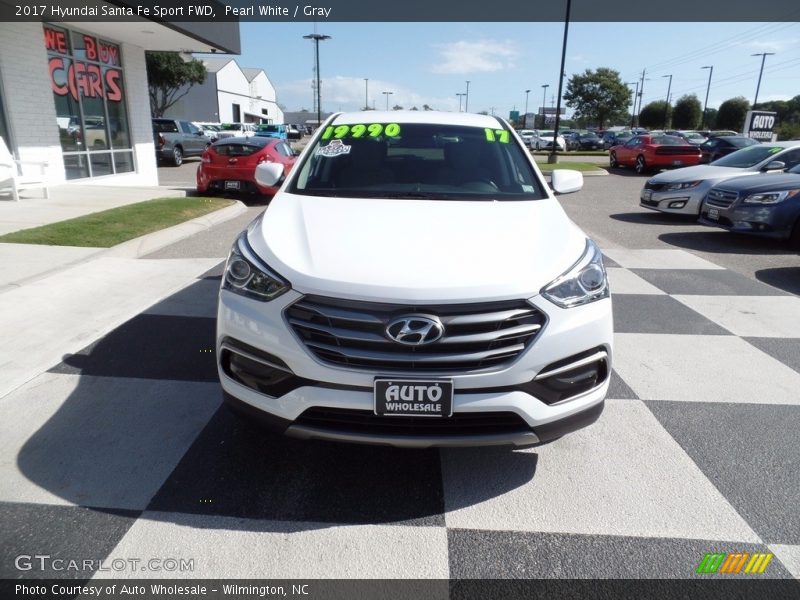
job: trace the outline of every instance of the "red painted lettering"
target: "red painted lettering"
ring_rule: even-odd
[[[47,50],[52,50],[63,54],[67,54],[67,46],[65,33],[47,28],[44,29],[45,37],[45,41]]]
[[[98,60],[97,46],[94,38],[89,36],[83,36],[83,37],[87,59],[94,61]]]
[[[69,90],[67,84],[58,84],[56,80],[56,71],[64,71],[64,60],[58,57],[54,57],[49,59],[49,68],[51,79],[51,86],[54,93],[60,96],[64,96],[68,94]]]
[[[118,83],[121,75],[120,71],[110,69],[105,72],[105,79],[107,88],[106,97],[108,101],[118,102],[122,100],[122,93]]]

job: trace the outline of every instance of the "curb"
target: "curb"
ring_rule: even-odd
[[[242,202],[237,200],[233,205],[171,227],[138,237],[109,248],[98,248],[97,252],[74,261],[63,264],[44,272],[38,273],[30,277],[12,282],[0,287],[0,294],[19,288],[25,285],[45,278],[57,271],[76,266],[102,257],[137,258],[194,235],[233,218],[247,211],[247,207]]]
[[[137,258],[156,251],[193,235],[209,229],[214,226],[231,219],[245,212],[247,208],[242,202],[237,200],[233,205],[174,226],[135,238],[103,250],[88,259],[92,259],[100,257]]]

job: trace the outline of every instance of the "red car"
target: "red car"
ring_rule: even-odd
[[[274,195],[279,187],[263,187],[257,184],[255,178],[255,170],[257,165],[263,162],[274,162],[284,165],[284,176],[288,175],[294,164],[296,158],[289,144],[281,139],[253,136],[251,137],[234,137],[221,140],[208,147],[202,155],[202,161],[197,170],[196,179],[198,193],[231,191],[257,193],[264,195]]]
[[[610,167],[627,166],[633,166],[638,174],[643,174],[650,170],[655,170],[663,168],[690,166],[700,164],[702,153],[698,146],[689,143],[681,137],[665,135],[637,135],[624,144],[613,146],[609,149]]]

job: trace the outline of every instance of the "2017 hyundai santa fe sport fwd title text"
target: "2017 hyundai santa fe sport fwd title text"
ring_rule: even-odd
[[[266,210],[234,243],[226,265],[219,299],[217,345],[218,367],[226,402],[292,436],[412,447],[503,444],[526,445],[547,441],[594,422],[601,413],[610,378],[612,354],[612,312],[606,273],[599,248],[565,215],[519,138],[504,121],[483,115],[396,111],[333,115],[319,130]],[[563,193],[579,190],[583,179],[577,172],[555,171],[552,188]],[[262,163],[256,175],[261,185],[275,185],[284,172],[275,165]]]

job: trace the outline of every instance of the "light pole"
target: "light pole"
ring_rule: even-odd
[[[661,77],[669,77],[669,81],[667,95],[665,105],[663,121],[664,125],[664,130],[668,129],[667,128],[667,122],[669,106],[670,95],[672,79],[672,74],[668,75],[664,75]]]
[[[703,111],[701,126],[701,130],[705,129],[705,123],[710,86],[713,73],[713,66],[704,66],[700,69],[709,69],[709,75],[707,89]]]
[[[759,53],[750,55],[753,56],[761,56],[762,58],[761,64],[755,97],[753,104],[753,108],[756,105],[758,97],[766,56],[770,55],[774,55],[776,53],[770,53],[764,52],[766,53]]]
[[[391,91],[384,91],[382,92],[386,97],[386,109],[388,112],[389,108],[389,96],[393,94],[393,92]]]
[[[553,164],[557,163],[558,138],[560,121],[560,112],[562,93],[563,80],[565,76],[565,65],[568,37],[568,33],[571,9],[571,0],[567,0],[566,5],[565,23],[560,68],[558,82],[558,94],[555,115],[555,121],[552,150],[548,158],[548,163]]]
[[[542,115],[541,129],[544,129],[545,125],[545,114],[546,100],[546,96],[547,88],[549,88],[549,84],[545,84],[541,86],[543,89]]]
[[[636,90],[633,97],[633,105],[631,109],[631,122],[630,127],[632,130],[634,126],[634,122],[636,111],[635,111],[638,94],[638,87],[639,83],[638,80],[634,82],[626,82],[626,85],[630,86],[636,84]]]
[[[468,112],[469,89],[469,87],[470,82],[468,79],[466,82],[466,92],[464,112]]]
[[[525,92],[526,93],[525,110],[523,120],[523,127],[527,127],[528,102],[529,97],[530,89],[526,89]]]
[[[314,41],[315,45],[315,60],[316,82],[317,126],[321,126],[321,97],[320,80],[319,57],[319,42],[326,40],[331,39],[331,36],[315,33],[303,36],[303,39],[310,39]]]
[[[368,93],[368,78],[364,78],[365,84],[365,106],[364,110],[366,111],[369,110]]]
[[[456,93],[459,99],[459,112],[462,112],[462,97],[463,97],[467,94],[463,93]]]

